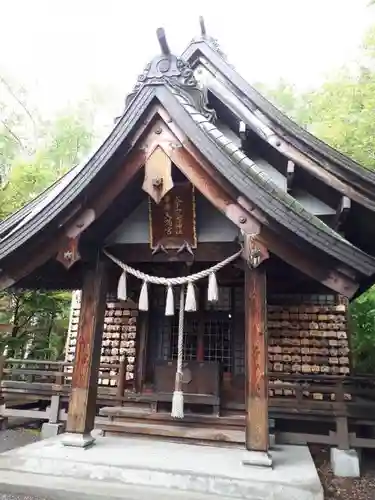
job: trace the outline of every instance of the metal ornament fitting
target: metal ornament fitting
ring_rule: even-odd
[[[258,267],[261,261],[261,252],[259,248],[255,245],[254,238],[250,236],[250,244],[248,260],[248,264],[251,268],[255,269],[254,268]]]

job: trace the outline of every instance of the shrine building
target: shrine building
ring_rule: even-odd
[[[67,361],[74,361],[66,438],[84,446],[92,442],[98,390],[117,397],[120,403],[100,411],[110,419],[105,431],[120,434],[133,432],[158,435],[157,420],[176,421],[194,430],[209,422],[211,427],[222,421],[221,440],[230,442],[231,416],[238,418],[246,449],[267,454],[269,446],[269,412],[277,398],[279,407],[293,409],[297,395],[285,387],[278,392],[268,384],[285,375],[299,377],[345,377],[351,374],[350,338],[347,319],[348,303],[375,283],[375,174],[327,145],[288,118],[242,78],[202,25],[201,35],[193,39],[180,57],[171,53],[163,29],[158,29],[159,54],[146,66],[126,100],[126,106],[107,138],[86,162],[75,167],[52,186],[0,224],[0,287],[7,288],[74,291],[66,356]],[[137,408],[143,412],[135,426]],[[314,394],[302,395],[308,402]],[[206,440],[203,430],[198,439]]]

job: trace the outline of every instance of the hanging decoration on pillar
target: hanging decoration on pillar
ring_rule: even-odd
[[[56,256],[56,260],[63,264],[65,268],[69,270],[76,262],[80,260],[81,256],[80,255],[78,246],[79,246],[79,236],[72,238],[67,238],[63,245],[60,248]]]
[[[79,213],[75,219],[70,224],[65,227],[65,234],[66,236],[60,246],[56,256],[56,260],[63,264],[65,268],[69,270],[75,263],[81,259],[81,256],[79,250],[80,237],[83,232],[95,219],[95,211],[92,209],[87,209],[80,213]]]
[[[253,235],[249,235],[248,238],[248,253],[247,258],[249,266],[253,269],[257,267],[258,267],[261,262],[261,259],[262,255],[260,249],[256,246],[255,241],[255,236]]]
[[[143,282],[139,300],[139,309],[142,311],[148,311],[148,285],[152,284],[165,286],[167,295],[165,312],[166,316],[170,316],[174,315],[174,304],[173,287],[180,287],[179,331],[178,342],[178,353],[176,377],[175,389],[172,404],[172,417],[177,418],[183,418],[182,368],[183,354],[183,340],[184,312],[191,312],[197,309],[194,283],[201,279],[208,278],[208,301],[215,302],[218,300],[218,287],[215,273],[238,258],[243,253],[242,247],[239,251],[220,262],[209,268],[188,276],[172,278],[157,277],[146,274],[129,266],[118,259],[106,250],[102,250],[104,254],[122,269],[122,273],[119,280],[118,287],[118,298],[122,300],[127,300],[127,294],[126,275],[130,274]]]

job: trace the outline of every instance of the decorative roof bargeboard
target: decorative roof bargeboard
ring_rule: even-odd
[[[145,68],[143,72],[139,75],[136,83],[132,91],[127,97],[127,107],[144,85],[168,85],[172,87],[185,97],[204,116],[210,121],[214,122],[216,118],[216,111],[209,106],[207,94],[207,89],[200,86],[194,75],[193,70],[187,62],[180,58],[170,53],[165,37],[164,30],[159,28],[157,33],[160,45],[163,52],[160,56],[155,57]]]

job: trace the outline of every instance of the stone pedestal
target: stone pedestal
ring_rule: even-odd
[[[70,447],[83,448],[87,448],[93,445],[95,441],[95,438],[89,434],[71,433],[66,433],[62,436],[61,443],[65,446]]]
[[[42,426],[41,433],[41,438],[44,439],[48,439],[48,438],[56,436],[64,432],[65,425],[62,423],[56,423],[44,422]]]
[[[342,450],[335,448],[331,448],[331,462],[332,468],[334,475],[341,477],[360,477],[360,460],[357,451],[352,449],[350,450]]]

